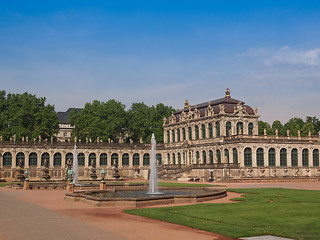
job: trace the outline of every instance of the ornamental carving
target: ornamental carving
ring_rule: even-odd
[[[205,111],[207,117],[208,116],[213,116],[214,115],[214,111],[212,106],[211,106],[210,102],[208,102],[208,106],[206,112]]]
[[[223,104],[219,104],[219,114],[224,114],[225,112],[225,106]]]
[[[234,114],[239,116],[248,115],[248,113],[246,111],[246,107],[242,104],[244,103],[240,102],[234,107]]]
[[[172,113],[172,114],[169,119],[169,123],[172,123],[170,124],[175,123],[177,122],[176,119],[176,118],[173,112]]]
[[[200,118],[200,112],[195,106],[194,113],[194,117],[195,119]]]

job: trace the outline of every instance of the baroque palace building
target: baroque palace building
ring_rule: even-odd
[[[302,137],[298,132],[298,136],[291,136],[289,130],[285,136],[271,135],[258,135],[258,113],[257,108],[253,109],[241,101],[231,98],[229,89],[227,89],[225,97],[220,99],[192,106],[186,101],[183,109],[172,114],[168,119],[164,119],[163,127],[164,133],[164,144],[157,144],[157,154],[158,174],[160,178],[203,181],[229,179],[266,178],[320,178],[319,160],[320,136],[312,136]],[[70,136],[61,134],[58,142],[35,139],[31,141],[0,141],[0,177],[11,181],[17,179],[18,170],[28,170],[30,180],[43,180],[44,168],[48,169],[51,180],[65,180],[68,161],[73,160],[73,149],[76,142],[79,173],[79,180],[89,180],[93,168],[99,177],[102,169],[106,170],[106,178],[113,179],[115,168],[122,178],[128,179],[133,178],[148,179],[151,148],[150,144],[138,143],[121,143],[103,142],[98,139],[92,142],[71,141]],[[70,134],[72,126],[62,126],[66,128],[60,131]],[[66,120],[63,124],[69,124]]]

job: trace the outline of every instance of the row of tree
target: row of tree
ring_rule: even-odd
[[[111,140],[115,142],[121,141],[126,142],[132,141],[137,142],[141,141],[146,142],[150,142],[151,134],[154,133],[158,142],[163,142],[163,131],[162,126],[164,117],[170,116],[174,109],[161,103],[150,107],[143,103],[133,103],[128,111],[122,103],[112,99],[106,102],[101,102],[96,100],[91,103],[87,103],[81,111],[75,111],[71,114],[70,119],[71,123],[74,127],[72,136],[85,140],[91,138],[94,142],[98,137],[104,141]],[[38,98],[34,95],[28,93],[20,94],[8,94],[4,91],[0,91],[0,134],[3,140],[29,138],[30,140],[35,138],[48,139],[55,136],[58,131],[59,121],[53,105],[45,104],[46,98]],[[300,118],[293,118],[283,125],[278,120],[273,122],[271,126],[268,122],[259,121],[259,134],[263,136],[265,128],[268,135],[275,135],[278,129],[278,136],[286,136],[288,128],[291,136],[297,136],[299,130],[302,137],[306,136],[310,133],[315,136],[320,130],[320,122],[318,118],[308,116],[305,121]]]
[[[283,125],[282,124],[279,120],[274,121],[271,125],[266,122],[260,121],[258,122],[259,130],[259,135],[263,135],[264,133],[264,129],[266,129],[267,134],[270,135],[274,135],[276,134],[276,130],[278,130],[278,135],[281,136],[286,136],[287,134],[287,130],[291,131],[290,132],[290,136],[296,136],[298,135],[298,131],[300,131],[300,136],[308,136],[309,132],[313,135],[317,135],[319,133],[320,129],[320,122],[318,118],[317,117],[313,117],[307,116],[305,122],[303,119],[299,118],[291,118],[288,122]]]
[[[167,117],[175,110],[171,107],[165,106],[164,104],[160,103],[155,106],[150,107],[143,103],[133,103],[128,111],[125,110],[125,105],[113,99],[106,102],[101,102],[96,100],[91,103],[87,103],[83,109],[79,112],[75,110],[71,114],[70,119],[71,123],[74,127],[73,131],[73,135],[84,140],[87,138],[96,139],[98,138],[104,141],[112,140],[112,141],[116,142],[120,139],[125,142],[129,142],[131,138],[132,142],[137,142],[141,141],[149,143],[153,132],[158,142],[163,142],[163,133],[162,126],[164,117]]]

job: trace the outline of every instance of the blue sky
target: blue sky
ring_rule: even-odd
[[[47,103],[55,105],[56,111],[65,111],[70,107],[83,107],[85,103],[96,99],[103,101],[113,98],[124,103],[128,109],[133,102],[144,102],[148,105],[154,105],[160,102],[178,109],[182,108],[186,97],[192,105],[223,97],[226,87],[230,88],[232,97],[244,101],[252,107],[258,107],[261,120],[272,122],[278,119],[284,122],[293,117],[320,116],[318,104],[320,100],[320,1],[274,1],[270,0],[240,1],[114,1],[8,1],[0,0],[0,88],[10,93],[19,93],[28,92],[47,99]]]

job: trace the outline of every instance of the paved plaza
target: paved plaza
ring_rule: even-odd
[[[74,240],[91,239],[110,239],[119,240],[126,239],[130,240],[145,239],[160,240],[164,239],[168,240],[179,239],[189,240],[199,239],[203,240],[224,239],[233,239],[230,238],[178,225],[126,214],[122,213],[123,209],[117,208],[97,208],[78,202],[70,202],[64,200],[65,190],[35,190],[27,191],[4,188],[0,188],[0,240],[33,239],[70,239]],[[279,183],[231,183],[223,184],[230,188],[253,188],[272,187],[320,190],[320,182],[281,182]],[[235,193],[229,193],[228,198],[213,200],[209,203],[218,203],[231,202],[230,199],[239,195]]]

